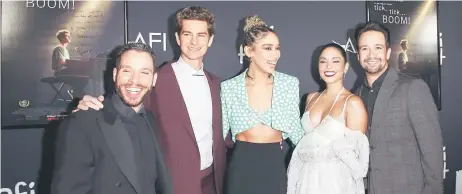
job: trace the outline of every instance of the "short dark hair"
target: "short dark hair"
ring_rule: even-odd
[[[120,47],[117,53],[116,58],[116,68],[119,68],[120,62],[121,57],[125,52],[133,50],[140,52],[146,52],[150,54],[152,58],[154,66],[154,70],[156,69],[155,60],[155,54],[151,48],[151,47],[143,43],[129,43]]]
[[[182,21],[185,20],[194,20],[205,21],[207,24],[208,28],[208,32],[210,36],[214,35],[215,31],[215,18],[213,13],[206,8],[197,6],[192,6],[184,8],[176,14],[177,33],[180,33],[182,29]]]
[[[375,31],[380,32],[384,35],[386,42],[386,47],[389,48],[390,48],[390,34],[388,28],[376,22],[370,21],[369,22],[359,25],[356,29],[355,33],[356,43],[356,47],[359,48],[359,39],[362,34],[369,31]]]
[[[334,48],[336,48],[340,53],[341,51],[341,54],[344,59],[345,63],[347,62],[347,55],[345,49],[341,46],[335,43],[329,43],[323,46],[322,47],[320,51],[320,55],[325,49],[333,47]],[[318,61],[319,63],[319,58]]]

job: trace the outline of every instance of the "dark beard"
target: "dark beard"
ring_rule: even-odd
[[[134,107],[138,106],[143,103],[151,90],[150,88],[147,88],[143,86],[139,85],[136,86],[139,87],[143,90],[147,89],[147,90],[144,95],[141,96],[141,100],[139,102],[132,104],[129,100],[125,98],[122,91],[121,87],[125,85],[118,85],[116,88],[116,92],[117,94],[121,99],[124,104],[130,107]]]
[[[385,65],[381,63],[384,62],[380,59],[376,59],[374,60],[378,60],[379,65],[378,66],[377,70],[376,71],[372,71],[367,65],[367,61],[372,60],[371,58],[368,58],[363,61],[366,65],[363,68],[366,73],[374,75],[374,74],[378,74],[378,73],[382,72],[385,67]]]

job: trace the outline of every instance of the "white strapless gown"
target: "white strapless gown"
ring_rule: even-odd
[[[368,170],[369,154],[369,145],[367,137],[359,131],[353,131],[345,126],[343,115],[341,117],[341,121],[334,118],[329,115],[316,127],[310,122],[309,111],[304,113],[301,121],[306,133],[294,150],[288,169],[288,194],[365,194],[363,179],[366,175]]]

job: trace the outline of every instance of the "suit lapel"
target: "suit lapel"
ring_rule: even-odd
[[[172,98],[172,102],[181,102],[176,104],[176,108],[178,111],[178,116],[180,119],[182,124],[189,134],[192,139],[195,143],[197,146],[197,143],[192,126],[188,111],[183,97],[179,85],[178,81],[174,72],[171,64],[167,66],[166,65],[169,81],[167,82],[173,83],[173,88],[171,98]]]
[[[389,67],[390,68],[380,88],[379,93],[375,102],[372,119],[372,125],[371,130],[373,131],[377,130],[378,126],[379,126],[379,122],[383,121],[383,118],[385,118],[385,114],[388,106],[387,106],[391,96],[393,93],[397,85],[398,75],[396,71],[393,68]]]
[[[131,139],[130,139],[129,135],[119,117],[114,114],[116,110],[106,110],[105,113],[105,119],[103,120],[98,119],[98,123],[106,140],[107,144],[109,148],[112,152],[117,163],[120,169],[130,182],[137,193],[141,193],[141,188],[140,183],[138,179],[138,169],[136,166],[134,151]],[[108,109],[112,108],[111,107],[110,103],[105,103],[105,110],[108,106]],[[110,101],[109,99],[105,101]],[[109,113],[112,111],[114,113]]]

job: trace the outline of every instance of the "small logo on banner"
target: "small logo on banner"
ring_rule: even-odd
[[[440,51],[440,67],[443,63],[443,59],[444,59],[447,57],[443,55],[443,33],[440,32],[439,35],[439,43],[440,43],[439,45],[440,49],[439,47]]]
[[[29,106],[30,105],[30,101],[28,100],[20,100],[18,103],[20,107],[25,108]]]
[[[129,41],[129,43],[136,43],[140,42],[144,44],[148,44],[152,49],[155,49],[155,47],[153,43],[160,43],[161,45],[162,51],[167,51],[167,33],[149,32],[147,37],[148,43],[146,43],[145,39],[142,33],[140,32],[138,32],[138,34],[135,40],[136,41]]]
[[[443,169],[443,179],[447,178],[446,177],[446,173],[449,172],[449,169],[447,169],[446,156],[446,146],[443,146],[443,166],[444,164]]]
[[[0,190],[0,194],[35,194],[35,188],[34,190],[35,182],[31,182],[28,184],[25,182],[21,181],[16,184],[14,188],[14,193],[12,189],[8,188],[1,188]]]
[[[332,40],[332,42],[341,46],[342,47],[343,47],[346,52],[357,53],[354,45],[351,40],[351,38],[348,38],[348,39],[345,45],[335,42],[337,41]]]

